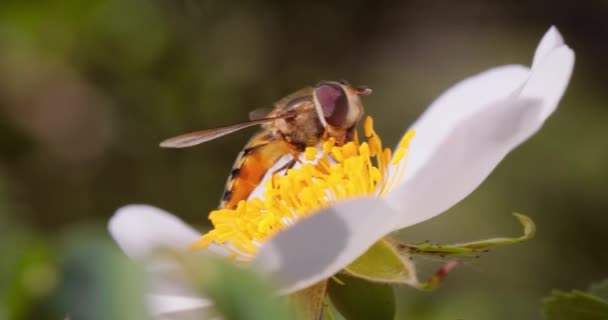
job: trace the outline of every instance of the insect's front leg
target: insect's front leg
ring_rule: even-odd
[[[271,181],[273,188],[276,186],[275,183],[274,179],[276,174],[281,173],[279,172],[284,171],[283,175],[286,175],[288,170],[294,167],[296,163],[298,163],[302,164],[302,161],[300,159],[300,153],[297,148],[293,147],[293,145],[289,145],[291,150],[290,150],[289,154],[291,155],[291,159],[283,165],[272,172]]]
[[[278,173],[284,170],[284,175],[286,174],[288,169],[290,169],[294,167],[296,163],[301,163],[301,161],[297,158],[292,158],[286,163],[282,166],[273,171],[273,176]]]

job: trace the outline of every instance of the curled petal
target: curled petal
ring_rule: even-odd
[[[536,61],[532,69],[531,75],[519,93],[519,97],[524,98],[538,98],[542,99],[542,106],[543,110],[538,119],[539,124],[542,124],[555,110],[568,85],[573,69],[575,59],[574,52],[567,46],[561,45],[546,53],[542,61]]]
[[[521,100],[509,99],[494,104],[463,122],[447,135],[440,147],[414,177],[396,188],[387,195],[385,199],[401,216],[398,228],[403,228],[431,218],[446,210],[473,191],[508,153],[537,130],[539,124],[537,119],[542,112],[542,104],[537,100]]]
[[[413,178],[438,149],[446,137],[452,132],[454,128],[474,114],[496,102],[505,99],[521,86],[529,76],[529,69],[522,66],[513,65],[494,68],[463,80],[449,89],[433,102],[429,107],[412,126],[415,131],[415,137],[410,143],[408,152],[409,156],[404,181]]]
[[[540,62],[544,60],[546,57],[548,55],[556,49],[565,45],[563,38],[556,28],[553,25],[545,34],[541,40],[535,52],[532,65],[532,69],[536,68]]]
[[[493,69],[458,84],[437,100],[414,125],[416,136],[410,147],[410,160],[403,183],[392,191],[386,198],[390,205],[403,216],[398,227],[406,227],[436,216],[464,198],[479,185],[508,153],[540,129],[544,122],[556,108],[570,79],[574,62],[574,55],[571,49],[564,45],[561,37],[555,28],[551,28],[544,37],[536,52],[533,69],[529,72],[519,67],[510,66]],[[484,94],[480,90],[485,87],[484,82],[497,86]],[[476,103],[485,102],[485,104],[460,105],[468,100]],[[481,93],[486,99],[476,98]]]
[[[362,254],[377,241],[392,231],[395,224],[396,215],[382,200],[370,198],[360,198],[337,203],[331,207],[322,210],[316,214],[303,220],[286,230],[278,234],[264,244],[254,262],[261,269],[275,275],[282,285],[282,292],[286,293],[305,288],[331,276],[335,274]]]

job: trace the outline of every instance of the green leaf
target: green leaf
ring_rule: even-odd
[[[71,239],[72,247],[68,251],[63,268],[61,285],[57,293],[59,308],[72,319],[93,320],[118,319],[148,319],[144,298],[144,270],[130,260],[112,243],[104,237],[78,236]]]
[[[608,303],[605,301],[589,294],[576,290],[570,293],[554,291],[551,296],[544,299],[544,316],[546,320],[604,320],[608,319]]]
[[[417,284],[415,269],[412,263],[410,262],[407,254],[401,254],[396,250],[395,246],[385,239],[377,242],[361,256],[343,270],[350,275],[370,281],[389,284]]]
[[[211,299],[217,311],[221,314],[223,319],[255,319],[266,320],[295,319],[295,314],[285,301],[278,296],[275,288],[270,280],[252,270],[220,257],[195,255],[172,252],[171,256],[177,260],[183,268],[189,283],[203,295]]]
[[[516,244],[526,241],[534,237],[536,229],[534,222],[528,217],[522,214],[513,213],[523,227],[524,231],[523,235],[519,237],[500,237],[476,241],[452,244],[435,244],[426,242],[418,244],[399,243],[398,247],[412,254],[431,255],[457,257],[465,257],[478,254],[486,251],[490,248],[500,246]]]
[[[392,287],[384,284],[371,282],[343,274],[337,276],[342,283],[330,280],[328,291],[329,297],[336,308],[345,318],[350,320],[367,319],[376,319],[380,320],[387,319],[392,320],[395,316],[396,305],[395,304],[395,298]]]
[[[604,300],[608,300],[608,279],[607,279],[598,283],[592,284],[589,289],[588,293]]]

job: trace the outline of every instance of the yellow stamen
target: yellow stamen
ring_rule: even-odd
[[[307,148],[305,151],[305,159],[309,161],[312,161],[316,159],[317,153],[317,149],[315,148]]]
[[[317,161],[313,163],[305,163],[298,167],[276,174],[266,182],[263,199],[255,198],[240,202],[236,209],[220,209],[211,212],[209,216],[214,228],[190,246],[192,250],[206,249],[214,242],[229,251],[233,258],[249,259],[256,254],[260,244],[276,233],[288,227],[303,218],[339,200],[360,196],[382,196],[401,180],[405,171],[405,165],[407,157],[407,149],[414,134],[411,130],[402,138],[392,158],[390,149],[383,148],[381,140],[373,129],[373,120],[368,116],[364,121],[364,134],[368,141],[360,142],[356,139],[342,146],[337,146],[333,138],[328,139],[318,148],[308,147],[303,154],[307,161]]]

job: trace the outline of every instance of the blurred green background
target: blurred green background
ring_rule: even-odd
[[[439,289],[430,293],[400,288],[398,319],[540,319],[540,299],[552,289],[586,288],[589,283],[608,276],[607,232],[608,192],[608,62],[608,1],[465,2],[397,1],[352,1],[323,2],[247,1],[239,3],[205,0],[69,0],[27,1],[3,0],[0,4],[0,222],[4,275],[0,284],[26,290],[11,299],[11,308],[22,305],[21,317],[40,319],[44,305],[30,302],[42,300],[59,280],[54,261],[63,256],[68,235],[86,227],[101,230],[116,208],[129,203],[150,203],[172,212],[202,229],[208,227],[206,213],[215,208],[234,159],[254,129],[249,129],[189,150],[160,150],[157,142],[176,134],[245,120],[250,110],[268,106],[286,94],[325,79],[347,79],[352,83],[369,85],[375,92],[363,101],[388,145],[394,144],[407,127],[436,96],[460,79],[497,65],[516,63],[529,65],[537,43],[550,25],[556,25],[578,56],[572,80],[559,109],[540,133],[511,154],[476,192],[445,215],[401,232],[402,239],[442,241],[472,240],[490,236],[519,234],[520,228],[509,212],[516,211],[530,215],[538,225],[538,236],[529,243],[495,250],[456,269]],[[44,261],[38,273],[21,275],[30,261]],[[420,259],[421,266],[438,262]]]

